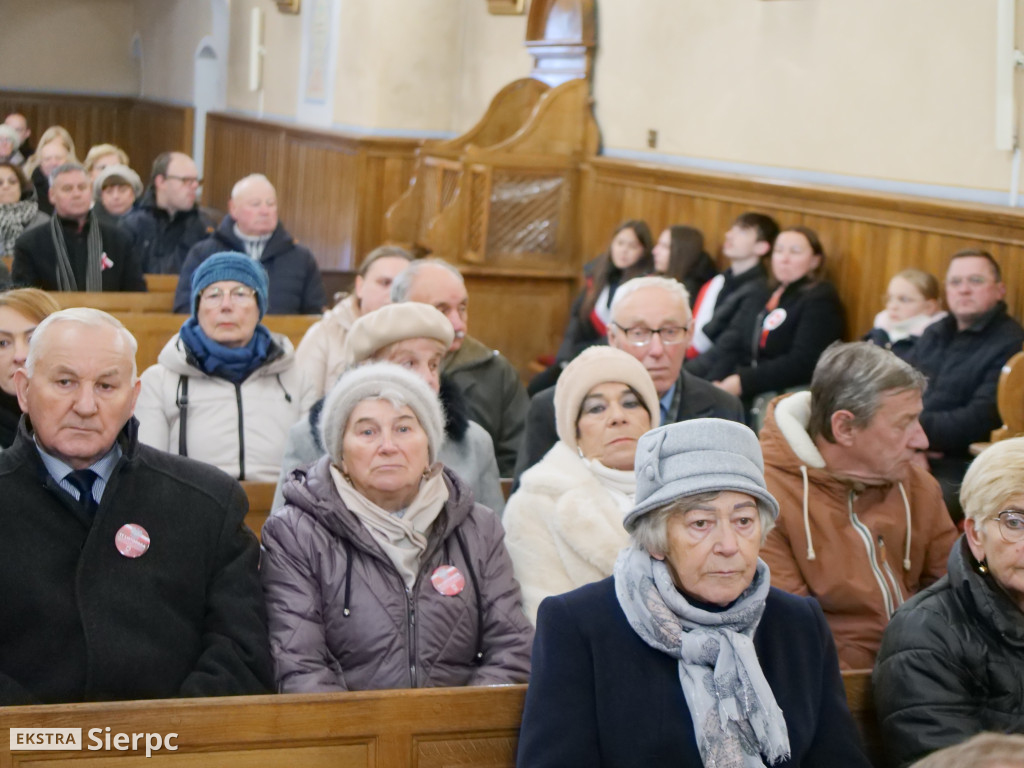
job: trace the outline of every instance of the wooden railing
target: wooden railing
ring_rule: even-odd
[[[36,142],[50,125],[61,125],[69,131],[76,145],[79,160],[83,160],[90,146],[101,143],[112,143],[124,149],[129,155],[131,165],[146,183],[153,161],[159,153],[172,150],[192,153],[194,111],[191,107],[168,104],[132,98],[0,90],[0,114],[19,112],[25,115],[32,132],[32,142]]]
[[[739,214],[752,210],[771,214],[782,226],[805,225],[817,230],[826,249],[828,273],[838,289],[847,313],[847,338],[857,338],[869,330],[891,276],[904,268],[917,267],[943,278],[951,254],[968,247],[989,249],[1003,267],[1011,312],[1019,318],[1024,310],[1024,212],[1013,209],[749,179],[736,176],[691,172],[673,168],[596,157],[585,166],[581,200],[588,214],[580,217],[580,241],[584,257],[593,257],[606,248],[613,228],[621,221],[632,218],[646,219],[655,235],[669,224],[687,224],[703,230],[710,253],[718,253],[724,233]]]
[[[266,768],[283,765],[300,765],[312,768],[371,766],[375,768],[440,768],[444,766],[485,766],[493,768],[513,767],[526,686],[511,686],[355,692],[340,694],[263,696],[189,700],[171,700],[0,708],[0,768],[22,765],[86,765],[90,768],[110,768],[139,765],[217,766],[221,768]],[[83,751],[9,751],[8,728],[82,728]],[[145,757],[145,739],[140,739],[137,750],[90,750],[89,732],[95,729],[103,747],[108,733],[176,735],[171,743],[176,749],[155,751],[149,761]],[[849,702],[859,728],[875,730],[869,672],[843,674]]]

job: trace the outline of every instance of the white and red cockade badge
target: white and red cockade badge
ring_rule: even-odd
[[[434,570],[431,576],[431,582],[435,590],[439,593],[446,596],[454,596],[460,594],[465,587],[465,579],[461,572],[455,566],[449,565],[441,565]]]
[[[787,313],[785,309],[780,307],[781,308],[777,308],[767,315],[763,322],[763,329],[770,332],[781,326],[787,318]]]
[[[124,524],[115,535],[115,545],[120,554],[131,559],[141,557],[150,547],[150,538],[148,532],[139,524]]]
[[[109,258],[105,251],[104,253],[101,254],[101,272],[114,266],[114,262]]]

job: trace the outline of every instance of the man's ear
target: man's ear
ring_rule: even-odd
[[[755,242],[754,250],[759,257],[765,257],[772,249],[772,244],[765,240],[759,240]]]
[[[27,392],[30,380],[22,367],[15,371],[14,380],[19,406],[23,412],[28,413]]]
[[[833,436],[837,444],[848,447],[852,445],[856,434],[855,417],[853,413],[848,410],[840,410],[833,413],[830,418],[830,423],[832,430]]]

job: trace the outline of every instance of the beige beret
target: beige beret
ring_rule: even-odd
[[[379,350],[395,342],[418,338],[430,338],[441,342],[446,350],[454,339],[454,330],[449,320],[439,310],[428,304],[409,302],[386,305],[357,319],[350,329],[345,342],[344,358],[348,367],[368,360]]]
[[[626,352],[609,346],[594,346],[585,350],[565,367],[558,380],[554,395],[556,427],[560,440],[575,451],[577,447],[577,423],[582,402],[592,388],[602,383],[613,382],[626,384],[638,393],[650,416],[652,429],[660,425],[660,400],[650,375],[641,363]]]

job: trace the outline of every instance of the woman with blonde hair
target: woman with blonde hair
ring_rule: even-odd
[[[59,304],[47,293],[35,288],[19,288],[0,293],[0,448],[8,448],[14,442],[22,412],[18,402],[14,378],[15,372],[24,366],[28,353],[28,344],[34,330],[47,316],[60,310]]]
[[[54,170],[65,163],[78,162],[74,142],[69,132],[61,126],[56,125],[48,128],[41,136],[36,151],[25,163],[23,168],[26,175],[35,187],[40,210],[47,214],[53,215],[53,207],[49,200],[49,179]]]
[[[946,576],[905,603],[893,617],[884,634],[874,673],[874,697],[885,742],[896,764],[901,766],[983,731],[1024,733],[1024,480],[1024,437],[995,442],[970,464],[959,493],[965,517],[964,534],[957,540],[949,557]]]
[[[83,163],[90,180],[95,182],[99,175],[107,168],[114,165],[130,166],[129,158],[126,152],[121,148],[109,143],[102,143],[90,148]]]

